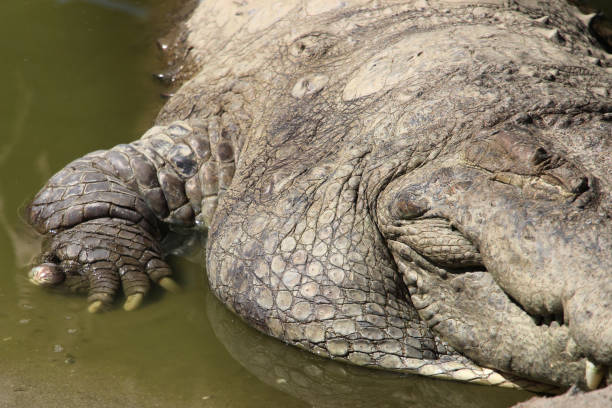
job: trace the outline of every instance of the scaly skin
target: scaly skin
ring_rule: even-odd
[[[449,2],[284,2],[279,6],[263,0],[249,4],[204,1],[189,20],[190,38],[202,70],[165,105],[154,128],[139,141],[78,159],[52,178],[30,205],[30,221],[41,233],[50,234],[50,243],[32,280],[88,291],[91,311],[109,306],[121,283],[127,297],[126,309],[136,308],[152,281],[173,288],[159,248],[162,226],[208,228],[207,271],[211,287],[222,302],[257,329],[303,349],[359,365],[479,383],[534,389],[537,382],[565,388],[576,383],[593,389],[600,383],[584,373],[587,359],[598,369],[612,364],[612,204],[612,126],[611,71],[606,54],[594,44],[583,23],[566,4],[486,1],[478,7]]]

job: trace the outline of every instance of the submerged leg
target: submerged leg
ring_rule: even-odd
[[[38,231],[48,236],[47,247],[40,259],[40,264],[32,269],[29,276],[33,282],[42,286],[62,286],[73,292],[88,292],[89,312],[95,312],[106,309],[121,290],[126,297],[124,310],[134,310],[139,306],[153,282],[170,291],[178,291],[178,285],[170,278],[171,270],[163,259],[161,246],[162,224],[182,228],[206,227],[215,210],[220,189],[219,176],[227,183],[233,175],[233,148],[223,137],[219,137],[215,120],[198,123],[176,122],[168,126],[157,126],[148,131],[140,140],[127,145],[119,145],[107,151],[94,152],[69,164],[52,178],[31,203],[27,214],[30,222]],[[214,142],[210,142],[209,129],[214,135]]]

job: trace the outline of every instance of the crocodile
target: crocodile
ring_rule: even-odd
[[[187,40],[197,72],[168,100],[153,126],[139,140],[77,158],[52,177],[27,208],[28,223],[47,238],[37,264],[29,273],[33,283],[87,294],[89,312],[108,310],[121,292],[125,297],[124,310],[135,310],[154,284],[171,291],[179,289],[164,258],[162,239],[173,231],[206,231],[206,271],[211,289],[225,306],[261,332],[316,354],[366,367],[474,383],[548,391],[573,385],[592,390],[612,382],[607,368],[612,364],[612,100],[612,59],[588,31],[594,15],[584,15],[565,2],[524,0],[252,1],[200,3],[187,22]]]

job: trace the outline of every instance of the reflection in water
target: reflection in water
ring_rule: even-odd
[[[26,268],[33,263],[34,258],[40,251],[42,239],[27,225],[18,218],[15,224],[11,224],[5,210],[4,202],[2,196],[2,191],[0,191],[0,230],[3,230],[9,236],[16,266],[21,269]],[[35,287],[27,281],[23,275],[15,275],[15,287],[18,294],[18,299],[17,303],[20,308],[29,308],[29,299],[35,292]]]
[[[80,1],[99,6],[112,10],[114,10],[122,12],[138,18],[146,18],[147,14],[147,10],[141,7],[125,2],[118,1],[114,0],[57,0],[59,4],[67,4],[65,3]]]
[[[485,386],[469,385],[415,376],[408,376],[362,368],[321,358],[280,342],[257,332],[236,318],[214,296],[209,296],[206,303],[208,316],[216,336],[229,352],[231,356],[261,381],[277,389],[295,397],[315,407],[409,407],[413,408],[458,407],[506,407],[525,399],[530,394]]]

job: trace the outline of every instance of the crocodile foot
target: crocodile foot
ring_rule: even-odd
[[[121,290],[126,298],[123,308],[130,311],[140,306],[144,297],[154,282],[168,291],[176,292],[180,287],[170,278],[171,270],[161,256],[161,251],[158,241],[143,227],[125,220],[114,218],[101,218],[85,222],[51,236],[46,244],[46,249],[41,256],[38,264],[29,273],[30,280],[40,286],[51,286],[61,288],[71,292],[88,294],[88,311],[93,313],[107,309]]]

